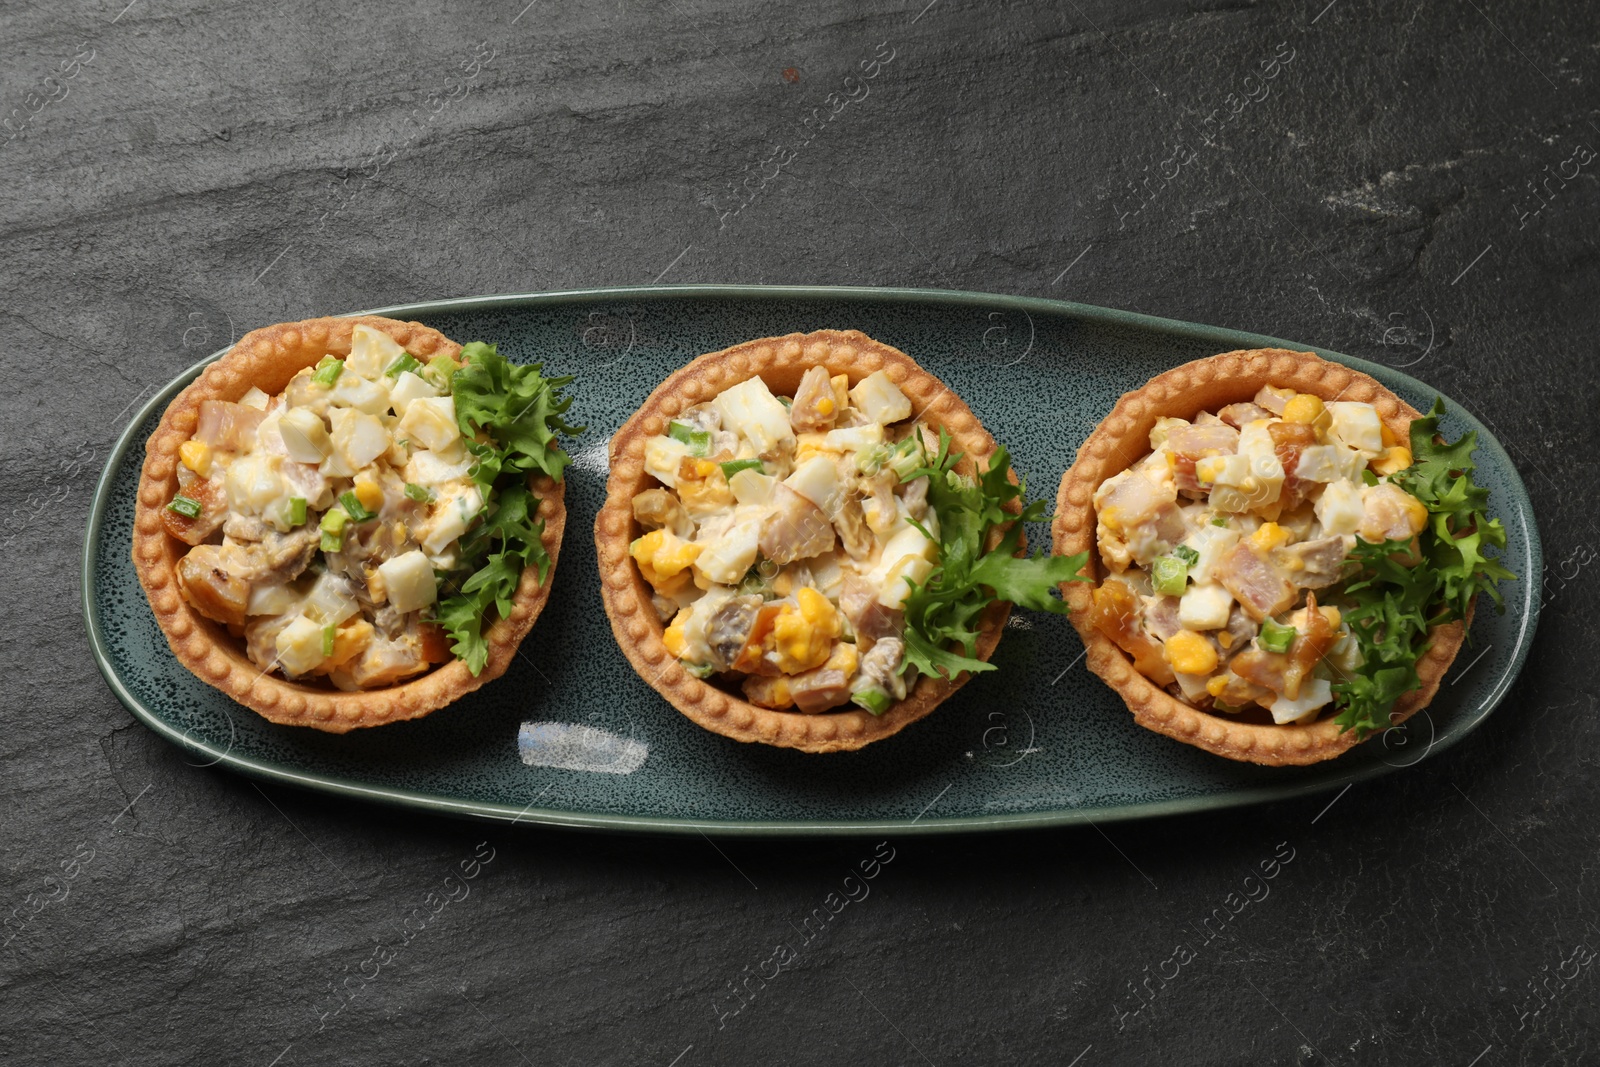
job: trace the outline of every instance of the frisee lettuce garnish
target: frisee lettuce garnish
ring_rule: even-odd
[[[928,499],[939,518],[939,561],[923,584],[913,582],[905,603],[905,666],[912,665],[927,675],[955,677],[961,671],[976,673],[996,668],[976,657],[977,623],[986,606],[999,599],[1024,607],[1065,615],[1070,608],[1050,593],[1062,582],[1092,580],[1081,573],[1087,552],[1070,556],[1016,555],[1025,522],[1040,522],[1046,514],[1043,500],[1025,504],[1018,515],[1006,510],[1007,503],[1022,498],[1026,487],[1009,481],[1010,457],[1004,446],[997,448],[986,471],[973,480],[953,470],[963,454],[950,452],[950,436],[941,429],[938,455],[931,464],[911,472],[903,481],[926,475],[929,479]],[[998,544],[987,552],[983,549],[992,527],[1011,522]],[[961,651],[947,647],[954,641]]]
[[[1361,567],[1343,590],[1352,603],[1343,613],[1365,659],[1361,667],[1331,686],[1342,707],[1334,722],[1362,739],[1374,729],[1387,728],[1395,700],[1421,686],[1415,665],[1428,647],[1426,635],[1431,627],[1463,618],[1478,594],[1487,592],[1501,611],[1504,601],[1495,583],[1517,577],[1484,550],[1504,550],[1507,535],[1500,521],[1487,516],[1488,490],[1473,483],[1475,432],[1469,432],[1453,443],[1434,441],[1445,406],[1439,397],[1427,415],[1412,422],[1410,433],[1413,464],[1389,479],[1427,507],[1429,522],[1418,537],[1421,560],[1412,567],[1398,561],[1409,558],[1411,544],[1400,540],[1374,544],[1358,540],[1351,556]]]
[[[474,463],[470,473],[486,500],[479,522],[459,542],[460,562],[453,575],[467,574],[464,580],[443,579],[455,592],[436,603],[433,618],[452,640],[451,650],[477,676],[486,664],[489,649],[482,633],[489,610],[507,617],[524,567],[536,565],[541,583],[548,578],[550,560],[542,545],[543,521],[536,518],[538,499],[525,485],[530,472],[540,471],[559,481],[571,459],[556,441],[556,434],[574,435],[583,431],[562,418],[573,400],[559,392],[573,380],[570,376],[542,377],[542,364],[514,365],[499,354],[495,345],[474,342],[463,346],[459,358],[463,365],[449,380],[459,426]]]

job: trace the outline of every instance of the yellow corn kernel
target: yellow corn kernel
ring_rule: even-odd
[[[850,387],[848,376],[844,374],[840,374],[830,377],[830,385],[833,393],[836,411],[841,415],[849,408],[848,391]]]
[[[858,655],[856,645],[841,641],[836,643],[824,667],[839,670],[848,677],[854,676],[858,668]]]
[[[194,473],[203,477],[208,475],[212,464],[213,454],[211,447],[202,442],[190,440],[183,443],[179,449],[181,461]]]
[[[1290,536],[1290,532],[1275,522],[1265,522],[1250,536],[1250,545],[1260,552],[1265,553],[1288,542]]]
[[[1226,630],[1216,631],[1214,636],[1217,641],[1225,650],[1230,649],[1234,641],[1233,635]]]
[[[372,478],[364,476],[357,479],[354,486],[354,494],[363,507],[370,511],[379,511],[384,503],[384,494],[380,485]]]
[[[1201,675],[1208,674],[1216,668],[1218,661],[1216,650],[1205,638],[1190,630],[1180,630],[1167,639],[1164,646],[1166,658],[1175,671],[1186,674]]]
[[[670,654],[677,658],[681,659],[687,650],[687,640],[684,632],[691,613],[688,608],[681,610],[666,629],[663,635],[663,642]]]
[[[1372,461],[1369,465],[1373,472],[1381,476],[1389,476],[1412,465],[1413,459],[1411,452],[1403,446],[1394,445],[1389,447],[1377,458]]]
[[[1299,393],[1286,402],[1282,418],[1284,422],[1308,425],[1320,432],[1327,430],[1332,424],[1332,418],[1320,397],[1312,394]]]
[[[825,416],[832,415],[837,408],[832,396],[819,398],[816,403],[816,409],[819,414]]]
[[[398,544],[403,544],[406,540],[409,534],[408,526],[402,521],[395,521],[393,528],[393,539]]]
[[[1227,687],[1227,676],[1223,674],[1211,678],[1207,681],[1206,686],[1207,692],[1215,698],[1220,698]]]
[[[659,592],[668,595],[686,586],[688,579],[685,573],[699,555],[703,546],[697,543],[685,541],[666,529],[658,529],[645,534],[630,545],[630,553],[638,564],[643,575]]]
[[[774,621],[772,633],[780,670],[788,674],[797,674],[822,665],[829,659],[833,643],[842,630],[837,613],[830,602],[813,588],[801,587],[796,594],[796,604],[784,607]]]
[[[1415,498],[1407,495],[1406,511],[1407,519],[1413,535],[1419,534],[1427,527],[1429,516],[1426,506]]]

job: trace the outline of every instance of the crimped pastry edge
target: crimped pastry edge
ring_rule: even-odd
[[[664,646],[663,627],[651,604],[652,591],[627,552],[638,530],[632,511],[632,496],[654,482],[642,467],[645,440],[663,432],[668,421],[686,408],[708,400],[741,381],[760,375],[776,394],[791,395],[806,368],[821,363],[831,374],[848,373],[852,384],[881,368],[912,402],[916,417],[950,433],[952,450],[966,453],[956,468],[971,475],[997,446],[959,395],[906,354],[854,330],[821,330],[753,340],[697,357],[665,379],[611,439],[607,497],[595,520],[595,537],[604,606],[618,644],[640,677],[694,723],[735,740],[797,749],[812,753],[850,751],[894,734],[927,715],[969,679],[965,671],[951,681],[922,676],[908,695],[877,717],[857,708],[813,714],[765,709],[689,674]],[[1010,612],[1010,604],[996,601],[980,617],[977,657],[987,662],[996,647]]]
[[[483,671],[476,677],[456,658],[400,685],[351,693],[295,682],[262,670],[248,659],[240,641],[190,606],[177,589],[175,567],[189,547],[164,533],[159,513],[175,492],[179,446],[194,433],[202,400],[236,401],[254,385],[275,396],[297,372],[329,353],[349,354],[352,327],[361,323],[380,330],[418,356],[457,355],[462,347],[430,327],[376,316],[316,318],[252,330],[172,400],[148,442],[137,493],[132,550],[133,563],[157,622],[179,662],[203,681],[275,723],[337,733],[425,716],[502,675],[548,599],[565,523],[564,484],[539,474],[528,481],[540,500],[538,515],[545,523],[542,542],[552,564],[543,584],[535,567],[524,568],[509,618],[496,619],[484,635],[490,651]]]
[[[1309,353],[1278,349],[1236,350],[1197,360],[1160,374],[1140,388],[1124,395],[1081,447],[1060,484],[1051,532],[1055,554],[1089,553],[1085,572],[1094,574],[1096,583],[1063,583],[1062,592],[1072,609],[1071,620],[1087,646],[1086,664],[1121,696],[1140,726],[1230,759],[1272,766],[1313,764],[1338,756],[1358,743],[1353,731],[1342,731],[1329,719],[1306,724],[1267,725],[1242,722],[1196,709],[1168,694],[1137,671],[1127,654],[1094,627],[1089,618],[1092,588],[1105,576],[1098,557],[1093,494],[1102,482],[1150,452],[1148,435],[1158,417],[1193,418],[1198,412],[1252,399],[1263,384],[1291,388],[1329,400],[1369,402],[1400,441],[1408,441],[1410,422],[1421,414],[1370,376]],[[1416,665],[1422,686],[1396,702],[1392,721],[1397,725],[1429,704],[1462,644],[1471,615],[1431,630],[1429,647]]]

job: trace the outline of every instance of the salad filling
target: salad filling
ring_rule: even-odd
[[[556,432],[577,433],[560,418],[570,402],[557,394],[570,378],[543,378],[539,366],[512,366],[490,345],[474,343],[423,364],[382,331],[357,323],[348,356],[329,355],[295,375],[276,397],[252,387],[238,402],[203,400],[196,430],[179,449],[178,490],[161,515],[166,532],[191,547],[177,565],[177,585],[189,604],[242,639],[249,659],[263,670],[352,692],[394,685],[456,656],[478,675],[487,660],[486,621],[508,612],[524,567],[536,566],[542,583],[549,567],[535,498],[525,483],[533,471],[559,479],[569,458],[554,442]]]
[[[1505,547],[1504,529],[1484,513],[1488,492],[1472,483],[1474,435],[1452,444],[1435,441],[1442,401],[1425,417],[1413,420],[1408,443],[1397,440],[1371,404],[1333,401],[1267,385],[1252,399],[1189,419],[1161,418],[1150,432],[1151,454],[1101,484],[1094,494],[1098,550],[1109,575],[1093,592],[1091,619],[1096,628],[1129,655],[1138,671],[1193,708],[1277,724],[1306,723],[1326,717],[1360,736],[1389,724],[1389,713],[1398,697],[1420,687],[1416,667],[1432,627],[1465,617],[1480,590],[1501,601],[1495,582],[1514,576],[1482,550]]]
[[[667,650],[698,678],[717,678],[760,707],[819,713],[851,704],[879,716],[905,697],[921,675],[947,676],[993,668],[975,655],[979,614],[997,599],[1063,613],[1067,605],[1049,595],[1053,585],[1074,576],[1082,560],[1017,557],[1022,524],[1042,518],[1042,503],[1018,510],[1022,488],[1011,481],[1005,448],[994,451],[987,471],[972,478],[957,472],[948,436],[914,419],[910,400],[883,370],[855,382],[818,365],[807,368],[792,396],[775,396],[761,377],[752,377],[683,412],[644,445],[644,470],[656,483],[632,496],[632,515],[645,532],[631,543],[629,554],[651,587]]]

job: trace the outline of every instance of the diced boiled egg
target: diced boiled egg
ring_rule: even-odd
[[[326,572],[317,578],[310,591],[306,594],[304,611],[306,617],[324,625],[341,623],[359,612],[360,606],[344,581]]]
[[[1381,419],[1373,405],[1360,402],[1335,402],[1327,406],[1333,421],[1331,432],[1332,436],[1369,458],[1377,456],[1384,450]]]
[[[750,468],[746,468],[735,473],[728,481],[736,502],[741,505],[767,505],[771,499],[777,479]]]
[[[247,454],[236,459],[228,468],[225,481],[229,505],[232,509],[260,514],[282,494],[283,485],[279,470],[283,458],[266,454]]]
[[[437,501],[432,512],[419,532],[425,531],[419,541],[425,551],[433,556],[444,553],[454,541],[467,531],[483,507],[483,499],[477,487],[468,485]]]
[[[1232,594],[1218,583],[1201,584],[1192,584],[1183,594],[1179,602],[1178,619],[1181,626],[1187,630],[1200,631],[1226,628],[1233,600]]]
[[[1322,707],[1332,700],[1331,683],[1326,679],[1313,677],[1302,682],[1296,699],[1292,700],[1280,695],[1273,702],[1269,710],[1276,724],[1283,724],[1293,722]]]
[[[774,452],[782,442],[792,440],[794,436],[787,409],[777,400],[760,377],[753,377],[723,391],[711,402],[721,417],[724,428],[734,431],[749,440],[760,455]]]
[[[404,371],[399,374],[393,387],[389,393],[389,401],[395,413],[400,416],[404,416],[410,403],[415,400],[437,397],[440,393],[425,380],[410,371]]]
[[[884,428],[882,423],[873,422],[861,426],[830,430],[825,434],[824,448],[829,451],[846,454],[853,454],[865,448],[880,444],[884,441]]]
[[[239,403],[245,406],[264,411],[268,406],[271,397],[258,387],[253,386],[240,398]]]
[[[345,369],[368,379],[376,379],[404,354],[404,349],[388,335],[365,324],[357,324],[352,328],[351,350],[345,361]]]
[[[1229,527],[1219,527],[1208,524],[1198,528],[1185,539],[1184,543],[1199,554],[1199,559],[1190,566],[1190,575],[1196,583],[1207,583],[1210,579],[1212,570],[1227,550],[1237,543],[1241,536],[1240,530]]]
[[[912,411],[911,402],[885,372],[880,370],[873,373],[857,384],[849,393],[852,405],[871,421],[882,424],[890,424],[909,417]]]
[[[418,485],[436,488],[468,478],[473,462],[473,458],[462,449],[462,457],[452,460],[442,453],[426,449],[418,449],[411,454],[403,469],[404,478],[408,482]]]
[[[453,397],[443,396],[414,399],[408,403],[405,415],[400,419],[399,426],[402,435],[425,448],[438,450],[448,447],[460,437]]]
[[[761,526],[753,509],[744,521],[735,521],[721,534],[699,543],[702,547],[693,564],[695,572],[706,582],[711,584],[732,585],[740,581],[755,561],[759,548],[759,535]]]
[[[835,514],[842,500],[843,490],[839,484],[837,463],[833,457],[817,455],[800,464],[786,480],[784,484],[814,504],[830,517]]]
[[[354,408],[335,408],[330,413],[333,428],[330,438],[335,451],[351,470],[360,470],[389,449],[390,437],[382,422],[375,416]]]
[[[663,435],[648,438],[645,445],[645,471],[669,488],[677,488],[677,474],[682,459],[690,454],[688,445],[673,438]]]
[[[319,416],[307,408],[297,407],[285,411],[278,421],[278,431],[288,455],[297,462],[314,465],[319,464],[328,456],[331,446],[327,430]]]
[[[921,584],[931,572],[937,556],[937,546],[914,527],[907,525],[898,529],[884,545],[878,561],[866,576],[868,582],[879,589],[879,603],[888,608],[900,608],[909,592],[905,577]]]
[[[390,401],[386,378],[373,381],[348,371],[340,375],[329,395],[329,401],[332,406],[354,408],[371,415],[386,414]]]
[[[283,615],[289,613],[299,602],[300,596],[287,584],[254,584],[251,588],[246,615]]]
[[[1365,511],[1360,488],[1354,481],[1340,480],[1328,484],[1314,506],[1314,512],[1323,530],[1324,535],[1350,535],[1355,533],[1360,525]]]
[[[384,580],[388,602],[397,612],[406,613],[417,610],[435,602],[438,593],[432,564],[420,550],[412,549],[379,565],[378,570]]]
[[[298,616],[278,633],[275,640],[277,661],[288,674],[296,676],[305,674],[322,664],[325,659],[323,652],[323,626],[303,616]]]

